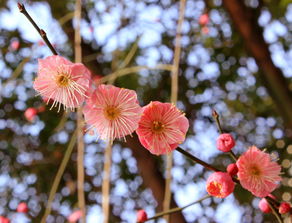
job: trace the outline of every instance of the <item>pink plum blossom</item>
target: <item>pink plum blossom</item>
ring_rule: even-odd
[[[83,110],[84,115],[86,123],[90,125],[98,133],[100,138],[104,140],[108,140],[112,141],[116,138],[121,138],[132,133],[137,129],[139,120],[140,120],[142,113],[142,109],[138,103],[137,98],[136,92],[132,90],[121,88],[116,87],[111,85],[106,85],[101,84],[97,88],[86,101],[86,104]]]
[[[143,107],[143,114],[139,123],[139,127],[136,131],[140,141],[142,145],[152,153],[158,155],[169,153],[185,140],[186,133],[189,127],[189,123],[187,119],[183,113],[174,105],[169,103],[163,103],[156,101],[154,101],[149,104]]]
[[[35,90],[39,92],[40,95],[49,101],[54,100],[50,108],[57,107],[59,112],[61,107],[63,105],[65,110],[69,109],[74,110],[74,108],[79,107],[83,103],[90,85],[90,72],[83,64],[79,63],[73,63],[62,57],[57,55],[53,55],[48,57],[44,59],[39,59],[38,75],[34,82],[34,86]]]
[[[146,210],[141,209],[143,210],[139,210],[137,213],[137,218],[136,222],[138,223],[142,223],[146,221],[148,219],[147,214],[145,211]]]
[[[216,146],[217,144],[217,149],[223,152],[229,152],[235,145],[235,141],[231,134],[227,133],[223,133],[222,135],[221,133],[217,139]]]
[[[238,168],[238,177],[243,188],[247,189],[253,194],[258,197],[265,197],[274,190],[279,185],[277,184],[281,179],[280,175],[281,167],[276,162],[272,161],[270,155],[260,150],[256,146],[252,146],[243,154],[239,158],[236,163]]]
[[[224,198],[226,197],[233,192],[235,185],[231,177],[228,173],[222,172],[213,172],[209,177],[206,184],[206,189],[209,195],[214,196],[220,198]]]

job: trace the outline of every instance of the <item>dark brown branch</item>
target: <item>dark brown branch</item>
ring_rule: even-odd
[[[46,33],[43,29],[40,29],[33,19],[31,17],[27,11],[26,10],[23,4],[19,3],[17,4],[20,12],[26,16],[26,17],[38,32],[44,41],[50,49],[51,51],[54,55],[58,55],[58,54],[48,39]]]
[[[269,93],[272,98],[279,113],[283,118],[285,122],[286,128],[292,128],[292,93],[288,86],[287,81],[283,75],[282,71],[274,65],[273,61],[272,61],[268,46],[263,37],[263,32],[261,28],[257,22],[258,18],[253,11],[244,4],[244,1],[234,0],[223,0],[224,6],[229,13],[233,21],[235,26],[241,34],[244,40],[245,44],[252,55],[255,59],[258,65],[261,69],[260,76],[267,88]]]

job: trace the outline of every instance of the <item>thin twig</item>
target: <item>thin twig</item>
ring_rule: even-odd
[[[26,10],[23,4],[19,3],[17,4],[20,12],[23,13],[30,22],[34,27],[40,35],[44,41],[50,49],[51,51],[54,55],[58,55],[58,54],[48,39],[46,33],[43,29],[40,29],[33,19],[31,17],[27,11]]]
[[[274,206],[271,198],[267,196],[268,197],[265,197],[266,200],[269,206],[272,211],[272,212],[275,216],[277,220],[279,223],[283,223],[283,220],[277,210]]]
[[[73,150],[74,146],[76,142],[77,135],[77,131],[76,130],[72,136],[66,151],[64,155],[64,157],[61,163],[52,185],[48,200],[47,205],[44,216],[43,217],[41,221],[41,223],[45,223],[46,221],[47,216],[49,215],[51,211],[52,201],[53,201],[59,185],[61,180],[61,178],[64,172],[70,157]]]
[[[149,218],[144,222],[156,219],[165,215],[167,215],[177,212],[181,211],[187,208],[204,200],[211,197],[210,195],[207,195],[203,197],[198,200],[191,203],[187,205],[182,207],[178,207],[170,209],[169,210],[158,213],[154,216],[150,218]]]
[[[186,0],[180,0],[179,12],[179,16],[176,34],[175,41],[174,57],[172,69],[171,74],[171,101],[174,105],[175,104],[177,103],[178,91],[178,79],[179,65],[181,49],[181,38],[182,26],[184,19]],[[171,171],[173,164],[173,153],[171,153],[167,155],[166,162],[166,175],[165,190],[163,206],[163,210],[165,211],[169,209],[170,208],[171,194],[171,179],[172,181]],[[168,214],[165,218],[166,222],[169,222],[169,216]]]
[[[109,142],[106,148],[104,158],[104,170],[103,174],[102,191],[102,203],[103,217],[103,221],[104,223],[108,223],[109,221],[109,215],[110,197],[110,178],[111,166],[112,142]]]
[[[82,211],[82,215],[81,222],[84,223],[86,222],[86,208],[84,192],[84,138],[83,140],[84,134],[83,130],[84,124],[82,112],[82,108],[78,108],[77,113],[77,129],[78,133],[77,152],[77,183],[78,201],[78,205],[81,211]],[[82,61],[81,37],[80,31],[81,11],[81,0],[76,0],[75,5],[74,17],[75,21],[74,45],[75,53],[75,62],[77,63],[81,63]]]

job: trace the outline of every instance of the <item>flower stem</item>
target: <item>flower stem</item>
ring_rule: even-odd
[[[271,209],[273,214],[274,214],[277,219],[279,223],[283,223],[283,220],[277,210],[273,204],[275,204],[275,200],[267,196],[268,197],[265,197],[266,200],[268,204]]]
[[[46,44],[50,49],[51,51],[54,55],[58,55],[58,54],[48,39],[46,33],[43,29],[40,29],[33,19],[31,17],[27,11],[26,10],[23,4],[19,3],[17,4],[20,12],[26,16],[26,17],[34,27],[40,35]]]
[[[191,206],[204,200],[211,197],[210,195],[207,195],[203,197],[198,200],[191,203],[187,205],[186,206],[173,208],[166,211],[161,212],[150,218],[149,218],[144,222],[156,219],[165,215],[167,215],[177,212],[181,211],[186,208]]]

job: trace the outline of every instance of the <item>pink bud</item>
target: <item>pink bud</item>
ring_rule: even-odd
[[[9,219],[2,216],[0,216],[0,223],[10,223],[10,220]]]
[[[81,210],[77,210],[75,211],[68,216],[67,219],[69,222],[73,223],[78,221],[82,216],[82,212]]]
[[[287,202],[282,202],[279,207],[279,213],[281,214],[285,214],[289,212],[290,212],[291,208],[290,204]]]
[[[95,27],[91,26],[90,25],[89,30],[92,34],[94,32],[94,28]]]
[[[259,203],[258,205],[260,210],[264,213],[268,213],[272,211],[271,210],[267,201],[265,198],[262,198]],[[276,198],[271,194],[268,195],[268,196],[274,199]]]
[[[40,106],[39,108],[38,106],[37,112],[40,113],[44,112],[46,108],[45,106]]]
[[[38,46],[44,46],[45,44],[46,43],[42,40],[39,40],[38,42]]]
[[[17,212],[26,213],[28,212],[28,207],[26,203],[24,202],[22,202],[18,204],[17,208]]]
[[[137,213],[137,222],[140,223],[144,222],[148,219],[147,214],[145,211],[146,210],[141,209],[143,210],[139,210]]]
[[[224,152],[229,152],[235,145],[235,141],[231,134],[227,133],[223,133],[225,134],[221,134],[217,139],[217,149]]]
[[[24,114],[25,118],[30,122],[33,122],[37,113],[37,109],[33,108],[30,108],[26,109],[26,110]]]
[[[217,197],[221,198],[225,198],[226,197],[233,192],[235,185],[231,177],[228,173],[220,172],[214,172],[216,173],[212,173],[209,177],[206,184],[206,189],[209,195]]]
[[[13,51],[14,49],[14,51],[19,49],[20,44],[18,40],[15,40],[11,42],[10,46]]]
[[[227,166],[227,171],[231,176],[235,176],[237,174],[238,170],[236,163],[232,163]]]
[[[199,24],[203,26],[207,25],[209,21],[209,15],[206,13],[205,13],[201,15],[199,19]]]

